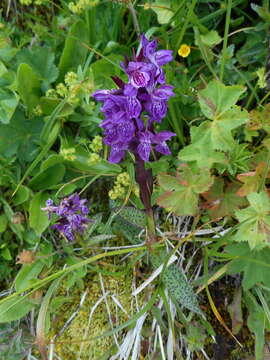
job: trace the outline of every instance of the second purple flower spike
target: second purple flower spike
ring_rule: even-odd
[[[81,200],[76,192],[67,198],[62,199],[58,206],[54,205],[53,201],[49,198],[46,202],[46,207],[41,209],[46,212],[47,210],[49,218],[55,213],[57,216],[56,224],[52,225],[52,229],[56,229],[70,241],[74,241],[76,237],[76,234],[82,235],[86,229],[87,225],[91,220],[86,217],[89,211],[88,207],[85,204],[87,200],[85,199]]]

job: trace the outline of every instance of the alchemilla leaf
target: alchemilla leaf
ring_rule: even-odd
[[[237,231],[233,239],[238,242],[244,241],[248,242],[251,249],[255,248],[259,249],[269,244],[270,228],[270,202],[268,194],[265,192],[256,193],[254,192],[247,196],[250,206],[244,209],[236,211],[235,214],[240,223]]]
[[[203,113],[208,119],[214,120],[219,117],[225,112],[230,109],[234,105],[235,105],[241,95],[246,89],[240,85],[226,86],[217,80],[213,80],[208,84],[206,88],[200,91],[198,95],[199,101],[200,106]]]
[[[198,207],[199,194],[208,190],[213,183],[213,179],[210,174],[209,170],[205,169],[200,169],[194,172],[189,166],[183,166],[175,177],[167,174],[161,174],[158,178],[160,186],[164,193],[157,199],[157,203],[161,206],[173,212],[177,215],[193,215],[197,213]]]

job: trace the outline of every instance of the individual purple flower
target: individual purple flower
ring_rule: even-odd
[[[96,100],[102,102],[101,110],[105,117],[100,126],[103,128],[105,136],[103,140],[105,144],[111,147],[109,161],[115,163],[119,162],[124,158],[126,151],[130,151],[138,158],[144,161],[149,161],[151,150],[152,149],[166,155],[169,151],[166,141],[170,139],[173,133],[165,139],[161,140],[162,135],[157,136],[154,129],[154,122],[160,123],[167,113],[167,104],[170,97],[174,95],[172,86],[165,83],[165,76],[162,66],[172,60],[172,51],[168,50],[157,50],[157,44],[156,40],[150,41],[142,34],[140,46],[137,56],[134,55],[132,59],[126,59],[121,65],[128,76],[128,83],[124,83],[120,78],[112,77],[118,88],[111,90],[98,90],[92,95]]]
[[[153,143],[157,145],[154,148],[156,151],[164,155],[170,155],[171,153],[166,141],[170,140],[171,137],[176,136],[176,134],[172,132],[168,131],[160,131],[162,132],[158,133],[153,136]]]
[[[85,204],[87,200],[85,199],[80,199],[79,195],[76,193],[68,197],[61,200],[59,205],[54,205],[53,201],[49,198],[46,202],[46,207],[41,209],[47,212],[50,219],[54,213],[57,217],[56,223],[50,227],[57,230],[69,240],[71,241],[75,240],[76,234],[83,235],[87,225],[91,220],[86,217],[89,211],[88,207]]]
[[[167,141],[173,136],[177,135],[176,134],[172,132],[168,131],[162,131],[159,133],[155,134],[148,130],[145,131],[138,134],[139,142],[138,146],[137,147],[137,152],[141,159],[145,161],[148,161],[150,156],[151,148],[152,150],[152,145],[154,145],[154,150],[164,155],[168,155],[171,154],[170,150],[166,142]]]
[[[136,88],[147,87],[150,83],[150,81],[153,77],[153,72],[155,71],[155,67],[151,63],[137,62],[133,61],[129,62],[127,67],[125,70],[129,77],[130,84]]]
[[[153,134],[149,131],[145,131],[138,134],[139,144],[137,148],[137,152],[141,159],[145,161],[148,161],[150,156],[152,139],[153,139]]]

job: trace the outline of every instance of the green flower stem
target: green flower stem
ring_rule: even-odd
[[[220,80],[222,83],[223,78],[225,65],[226,59],[227,46],[229,30],[230,21],[231,17],[232,1],[233,0],[228,0],[227,5],[226,15],[225,26],[224,36],[223,45],[221,62],[220,73]]]
[[[151,169],[145,169],[145,162],[138,156],[136,156],[136,180],[139,186],[140,192],[140,198],[145,208],[146,218],[147,239],[146,240],[149,250],[150,250],[152,244],[156,242],[155,222],[151,202],[151,198],[153,190],[153,178]]]
[[[176,47],[174,53],[176,54],[177,51],[182,42],[184,36],[190,21],[193,15],[193,11],[197,2],[197,0],[192,0],[192,2],[189,7],[187,15],[180,33],[178,40],[176,44]]]

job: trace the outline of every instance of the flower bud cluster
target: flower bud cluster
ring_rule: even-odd
[[[73,2],[70,2],[68,6],[71,11],[76,14],[80,14],[88,7],[92,7],[96,6],[99,2],[99,0],[78,0],[77,3]]]
[[[130,185],[130,178],[128,173],[127,172],[123,172],[117,176],[113,189],[112,188],[109,192],[109,196],[112,200],[116,200],[118,198],[123,198],[126,192],[126,188]]]
[[[133,57],[131,60],[121,64],[122,67],[128,76],[128,83],[124,83],[120,78],[112,77],[119,88],[111,90],[101,90],[94,92],[93,97],[104,104],[101,109],[106,119],[102,121],[101,126],[104,130],[104,143],[111,147],[109,161],[116,163],[120,162],[124,157],[127,150],[132,152],[138,157],[144,161],[148,161],[152,149],[164,155],[171,154],[166,141],[176,134],[169,131],[163,131],[156,133],[154,129],[154,123],[161,123],[162,119],[166,116],[168,99],[174,95],[172,86],[165,83],[165,75],[162,67],[173,59],[171,50],[156,50],[157,44],[156,40],[148,41],[146,37],[142,34],[138,55]]]
[[[85,204],[87,200],[85,199],[80,199],[78,194],[75,193],[68,197],[61,200],[58,206],[54,205],[53,201],[49,198],[46,202],[46,207],[41,209],[48,213],[49,218],[51,218],[52,214],[56,214],[57,218],[56,223],[52,225],[52,229],[56,229],[58,231],[70,241],[76,240],[75,239],[76,234],[84,235],[83,234],[90,220],[86,217],[89,211],[88,207]]]

